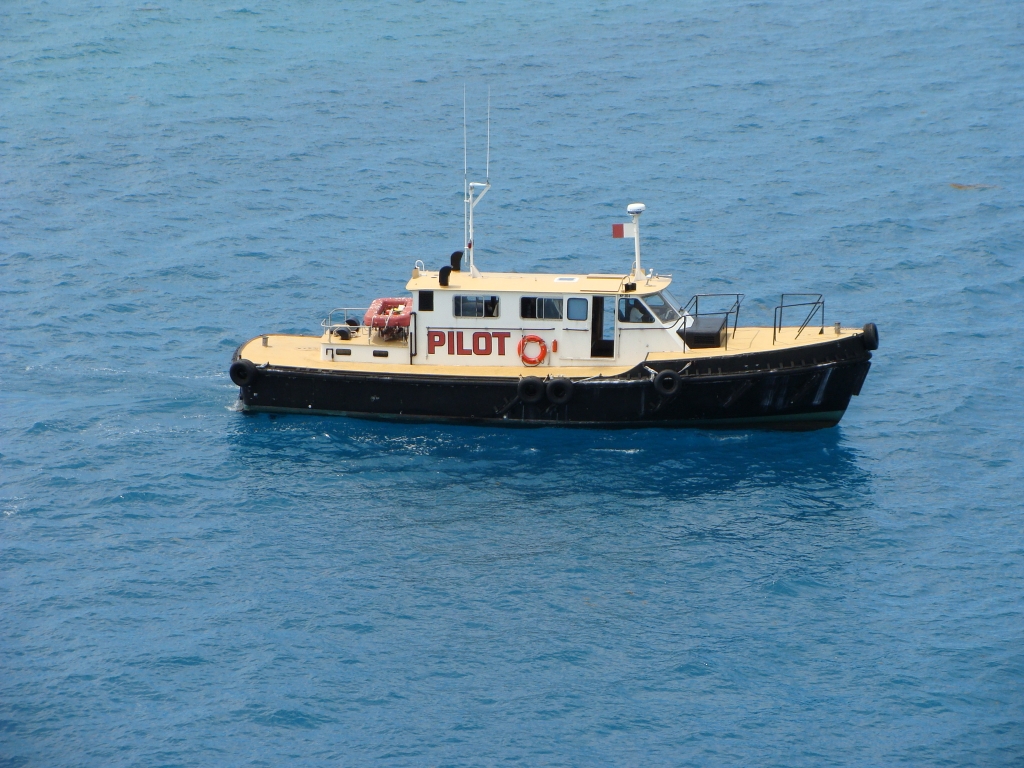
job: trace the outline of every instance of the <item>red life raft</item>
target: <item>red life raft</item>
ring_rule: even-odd
[[[392,328],[408,328],[410,324],[413,302],[412,297],[402,298],[378,298],[372,302],[364,317],[364,325],[373,328],[383,329]]]

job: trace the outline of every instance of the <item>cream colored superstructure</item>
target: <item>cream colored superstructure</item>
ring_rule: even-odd
[[[519,352],[519,340],[528,335],[538,336],[545,341],[546,353],[539,367],[629,368],[644,360],[652,352],[684,352],[683,340],[673,331],[682,322],[624,323],[615,318],[615,302],[620,298],[636,298],[666,290],[672,282],[669,276],[652,276],[630,284],[630,276],[618,274],[553,274],[481,273],[475,277],[467,272],[451,272],[447,286],[440,286],[438,273],[415,270],[405,289],[413,294],[416,317],[410,332],[414,338],[415,364],[468,367],[497,367],[521,369],[525,367]],[[605,323],[609,340],[613,342],[613,354],[596,358],[592,353],[595,296],[603,300],[607,317],[596,321]],[[456,315],[454,302],[462,296],[496,301],[497,316],[469,317]],[[560,300],[561,317],[523,318],[521,311],[522,298]],[[586,302],[586,315],[570,318],[569,299]],[[432,294],[432,310],[423,310],[422,294]],[[526,355],[537,356],[539,345],[526,347]],[[437,345],[438,333],[445,334],[445,344]],[[491,334],[490,344],[482,335]]]

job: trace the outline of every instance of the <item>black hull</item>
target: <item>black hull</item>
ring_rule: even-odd
[[[518,377],[448,377],[431,375],[348,372],[271,367],[259,368],[253,382],[240,388],[240,398],[247,411],[342,415],[361,418],[521,426],[750,428],[809,430],[836,426],[848,406],[851,397],[858,394],[869,369],[871,356],[859,335],[805,347],[683,361],[663,361],[641,365],[620,376],[576,381],[570,401],[562,405],[522,403],[517,394]],[[670,397],[657,394],[651,371],[683,369],[681,388]]]

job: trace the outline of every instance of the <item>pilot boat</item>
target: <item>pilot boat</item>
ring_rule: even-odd
[[[631,270],[622,274],[557,274],[480,272],[474,260],[473,209],[490,187],[489,182],[467,184],[465,248],[452,254],[449,263],[433,271],[417,260],[403,296],[376,299],[368,309],[334,309],[322,321],[319,335],[262,334],[236,349],[229,372],[244,410],[458,423],[532,426],[758,428],[808,430],[835,426],[862,387],[879,337],[873,322],[857,328],[825,324],[825,301],[820,294],[784,294],[775,309],[772,327],[738,324],[743,294],[698,294],[681,304],[670,290],[672,278],[641,267],[640,218],[646,207],[638,202],[626,208],[632,222],[612,225],[612,236],[635,241]]]

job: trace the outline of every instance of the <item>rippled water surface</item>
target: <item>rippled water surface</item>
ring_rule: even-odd
[[[1010,2],[823,3],[420,3],[368,4],[10,3],[0,11],[0,766],[353,765],[1019,765],[1024,757],[1024,545],[1022,495],[1024,244],[1024,6]],[[838,428],[814,433],[503,430],[239,414],[226,370],[235,345],[263,331],[314,332],[327,310],[401,292],[415,258],[437,267],[462,240],[462,86],[468,93],[470,168],[483,175],[487,86],[492,90],[492,191],[478,210],[478,261],[485,270],[624,271],[631,249],[606,235],[629,201],[645,201],[645,263],[675,275],[674,292],[745,291],[744,320],[768,324],[780,291],[824,291],[828,322],[878,323],[882,342],[864,389]]]

